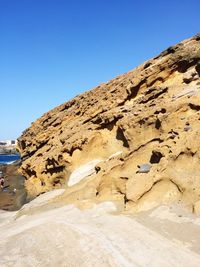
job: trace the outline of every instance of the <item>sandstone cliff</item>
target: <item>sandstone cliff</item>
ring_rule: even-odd
[[[22,157],[22,164],[20,171],[26,178],[26,187],[30,198],[55,188],[65,187],[66,189],[61,200],[65,202],[89,203],[110,200],[116,201],[123,210],[136,211],[146,210],[161,204],[181,201],[193,212],[200,213],[200,88],[200,34],[194,37],[169,48],[156,57],[133,70],[97,87],[46,113],[31,125],[18,140],[18,148]]]

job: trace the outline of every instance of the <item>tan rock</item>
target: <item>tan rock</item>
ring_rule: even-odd
[[[200,201],[200,144],[200,77],[200,47],[199,34],[164,51],[157,57],[146,62],[137,68],[95,88],[46,113],[31,125],[18,140],[18,148],[22,157],[22,165],[19,171],[27,178],[26,187],[30,198],[47,191],[57,188],[66,187],[66,192],[62,198],[63,202],[71,203],[84,201],[88,203],[104,200],[114,200],[120,202],[124,209],[141,210],[151,208],[160,203],[166,203],[181,200],[189,207],[194,207],[195,213],[198,209],[198,201]],[[80,167],[97,159],[99,163],[76,183],[69,186],[68,182],[72,173],[77,173]],[[139,168],[145,164],[150,164],[149,171],[140,173]]]
[[[159,205],[164,204],[169,204],[179,200],[180,198],[181,200],[181,194],[178,189],[176,185],[171,182],[166,180],[167,181],[162,181],[155,183],[151,190],[147,191],[139,201],[137,207],[136,206],[137,211],[143,211],[148,210],[154,208]]]
[[[194,204],[194,212],[196,215],[200,215],[200,200],[198,201]]]

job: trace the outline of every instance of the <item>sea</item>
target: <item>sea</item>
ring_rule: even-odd
[[[11,164],[18,160],[20,160],[20,155],[16,154],[0,154],[0,165],[7,164]]]

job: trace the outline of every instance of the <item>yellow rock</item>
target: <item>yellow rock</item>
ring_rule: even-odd
[[[199,34],[166,50],[157,57],[146,62],[137,68],[95,88],[46,113],[31,125],[18,140],[18,148],[22,157],[22,163],[20,171],[26,178],[26,189],[30,198],[50,190],[64,187],[66,191],[62,200],[64,202],[79,203],[77,202],[93,203],[104,200],[110,200],[117,201],[124,210],[146,210],[162,203],[169,203],[180,200],[199,214],[200,189],[200,77],[200,49]],[[74,172],[80,179],[80,167],[95,160],[100,161],[76,183],[70,186],[68,182]],[[150,165],[146,172],[140,170],[141,166],[147,166]]]

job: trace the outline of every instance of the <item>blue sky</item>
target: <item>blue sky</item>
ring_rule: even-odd
[[[0,0],[0,113],[1,117],[0,134],[0,140],[17,138],[32,122],[48,110],[101,83],[111,79],[120,74],[128,71],[159,53],[167,47],[190,37],[200,31],[200,18],[199,14],[200,0],[184,0],[152,1],[142,0],[138,1],[130,0]]]

